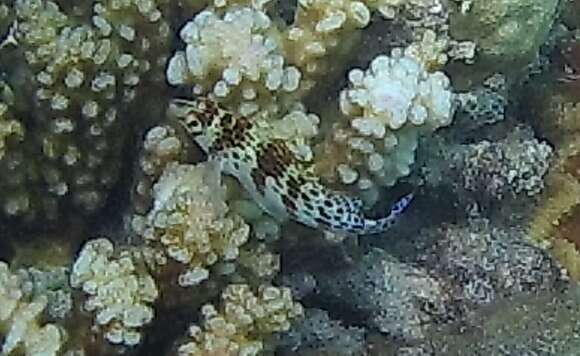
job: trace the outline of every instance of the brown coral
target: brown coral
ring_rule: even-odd
[[[549,177],[548,184],[547,197],[538,208],[531,226],[533,237],[537,239],[547,239],[552,242],[551,246],[555,255],[566,268],[574,279],[580,279],[580,152],[579,147],[572,148],[570,145],[561,149],[562,153],[560,164]]]
[[[535,109],[531,111],[531,116],[536,118],[536,124],[540,132],[553,142],[559,158],[546,179],[546,189],[541,200],[532,217],[530,225],[530,234],[535,241],[551,248],[554,254],[567,269],[570,275],[576,279],[580,279],[580,145],[578,141],[580,137],[580,98],[570,96],[569,83],[550,86],[542,92],[542,97],[532,99],[538,99]]]

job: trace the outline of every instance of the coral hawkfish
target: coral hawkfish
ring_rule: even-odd
[[[215,160],[223,173],[234,176],[248,192],[260,207],[273,216],[282,219],[289,218],[311,227],[339,233],[366,234],[382,233],[392,226],[397,219],[412,201],[413,195],[409,194],[396,201],[386,216],[376,219],[365,217],[362,200],[343,193],[331,190],[322,184],[314,172],[313,166],[298,158],[285,141],[274,137],[271,127],[263,120],[256,120],[233,113],[222,108],[213,100],[206,98],[197,98],[193,100],[175,99],[170,104],[170,113],[176,117],[197,145],[208,155],[208,159]]]

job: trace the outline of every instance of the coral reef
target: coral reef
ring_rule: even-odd
[[[227,111],[209,98],[203,97],[195,100],[176,99],[171,102],[172,110],[178,112],[177,118],[187,133],[191,140],[195,142],[222,173],[234,177],[258,205],[265,211],[280,221],[291,219],[312,228],[336,234],[354,234],[363,235],[384,233],[392,227],[412,201],[414,195],[408,194],[398,199],[384,215],[377,218],[368,217],[363,210],[361,200],[323,185],[310,164],[285,141],[276,138],[267,122],[255,121],[250,118]]]
[[[63,266],[48,266],[42,269],[31,267],[17,270],[16,273],[20,281],[21,290],[26,298],[32,299],[40,297],[45,297],[47,301],[45,312],[50,320],[63,320],[71,316],[73,300],[70,286],[69,288],[68,268]]]
[[[506,110],[508,94],[508,89],[505,76],[497,73],[487,78],[486,78],[482,84],[467,92],[460,93],[456,96],[459,102],[455,119],[456,129],[459,125],[462,130],[469,131],[480,129],[487,125],[492,125],[503,121],[506,117]]]
[[[356,326],[365,330],[363,335],[369,355],[437,355],[442,335],[455,334],[461,329],[457,340],[470,337],[472,330],[489,321],[487,313],[505,305],[516,306],[540,295],[558,295],[559,288],[567,286],[568,280],[565,272],[546,251],[530,244],[530,238],[524,226],[503,225],[498,222],[479,217],[459,224],[423,228],[415,234],[423,237],[412,242],[413,249],[397,247],[402,243],[389,243],[390,251],[404,255],[405,263],[376,248],[348,265],[335,256],[328,258],[317,254],[315,259],[323,264],[331,264],[332,268],[320,270],[311,265],[307,268],[301,267],[291,275],[286,275],[284,282],[311,307],[324,308],[334,316],[340,316],[345,328]],[[326,349],[341,344],[347,355],[349,347],[356,347],[357,343],[352,340],[346,345],[336,341],[318,344],[309,340],[324,340],[318,329],[313,330],[308,326],[319,321],[320,316],[306,308],[305,320],[296,324],[289,334],[282,334],[280,343],[286,349],[298,350],[299,354],[323,354]],[[572,318],[562,318],[563,323],[575,323]],[[456,345],[450,344],[449,349],[453,349]],[[382,335],[374,331],[382,330]]]
[[[177,51],[170,61],[167,70],[167,77],[170,84],[191,86],[194,93],[198,94],[211,92],[222,101],[229,102],[230,107],[244,115],[248,115],[260,110],[275,112],[288,108],[278,106],[292,98],[296,99],[303,92],[313,87],[315,78],[324,72],[325,59],[329,57],[338,46],[344,38],[356,34],[353,29],[366,27],[370,20],[370,11],[363,2],[336,1],[299,1],[292,24],[283,30],[279,29],[262,7],[269,1],[253,2],[253,6],[225,8],[221,7],[210,8],[199,13],[181,29],[180,36],[186,45],[185,51]]]
[[[244,98],[244,102],[237,102],[239,112],[245,115],[252,114],[260,108],[267,108],[280,91],[291,92],[297,90],[300,81],[301,73],[297,68],[286,64],[278,38],[281,36],[269,17],[259,9],[247,8],[233,8],[221,16],[210,9],[196,15],[194,19],[186,24],[179,33],[186,46],[185,51],[179,51],[171,58],[167,70],[167,81],[173,85],[195,84],[192,91],[197,94],[211,92],[218,98],[232,97],[237,98]]]
[[[367,2],[370,7],[375,8],[381,13],[381,15],[388,19],[393,19],[397,16],[412,16],[421,20],[418,20],[417,26],[422,25],[421,21],[427,22],[429,18],[435,14],[442,13],[441,9],[442,3],[437,0],[415,0],[411,1],[391,0],[369,0]]]
[[[278,257],[270,251],[266,245],[250,238],[250,226],[237,214],[229,209],[226,200],[228,193],[215,162],[201,163],[194,165],[183,163],[183,144],[173,128],[166,126],[157,126],[147,132],[144,143],[144,154],[140,166],[142,177],[137,180],[135,197],[140,201],[132,218],[131,227],[145,244],[144,256],[148,256],[148,265],[157,281],[163,297],[159,304],[173,308],[200,305],[204,321],[199,332],[191,335],[194,341],[180,345],[177,352],[181,354],[215,354],[215,348],[231,355],[238,354],[238,350],[255,351],[261,349],[263,340],[271,333],[288,329],[287,321],[282,321],[280,313],[286,313],[291,320],[298,315],[299,306],[292,301],[288,290],[262,284],[272,278],[279,269]],[[222,288],[224,314],[220,316],[206,313],[212,305],[201,306]],[[249,309],[248,313],[255,320],[249,322],[237,320],[231,309],[237,305]],[[230,284],[229,280],[245,280],[262,285],[255,296],[250,285]],[[188,296],[188,288],[197,288],[196,296]],[[287,304],[287,311],[280,303]],[[190,330],[198,330],[193,325]]]
[[[466,0],[174,0],[13,0],[0,3],[0,354],[13,355],[329,355],[573,354],[577,349],[580,261],[580,144],[580,39],[578,1]],[[314,224],[304,226],[268,216],[256,195],[248,194],[208,148],[216,115],[230,123],[227,145],[249,132],[257,145],[276,140],[269,166],[255,172],[270,183],[285,167],[280,151],[304,165],[316,180],[348,197],[365,217],[381,219],[394,197],[414,192],[413,206],[389,232],[374,237],[324,233]],[[197,125],[178,103],[200,103]],[[241,130],[238,122],[269,130]],[[200,129],[209,132],[192,140],[191,133]]]
[[[506,195],[514,195],[522,193],[531,196],[539,193],[544,187],[543,178],[548,170],[552,155],[552,148],[545,142],[540,142],[534,138],[527,138],[527,134],[516,131],[503,140],[494,142],[484,141],[471,145],[467,149],[460,169],[464,178],[464,188],[469,191],[480,192],[485,191],[485,195],[501,200]]]
[[[17,119],[13,118],[8,105],[2,100],[0,103],[0,159],[4,158],[6,152],[6,148],[13,145],[15,141],[16,142],[22,139],[24,131],[21,123]]]
[[[336,1],[299,1],[294,16],[287,27],[276,26],[264,2],[236,7],[211,6],[198,14],[180,30],[180,36],[185,45],[185,50],[178,50],[170,60],[166,73],[169,84],[184,87],[195,94],[207,94],[230,109],[254,120],[269,120],[287,136],[293,128],[284,126],[299,124],[304,135],[298,134],[291,137],[301,141],[299,151],[306,151],[306,160],[310,160],[313,133],[307,120],[292,123],[274,119],[293,109],[292,105],[306,97],[331,60],[338,61],[340,56],[332,56],[337,51],[343,51],[351,46],[349,39],[369,24],[372,10],[378,10],[389,20],[398,12],[410,17],[425,15],[425,23],[408,21],[417,30],[415,41],[403,50],[395,49],[390,56],[378,55],[365,73],[359,69],[350,70],[349,78],[350,84],[339,96],[341,112],[333,122],[323,117],[315,121],[325,128],[319,135],[326,138],[315,150],[314,163],[325,180],[349,190],[357,190],[370,205],[376,202],[380,187],[394,185],[400,178],[408,175],[415,160],[415,152],[419,137],[449,124],[453,114],[452,99],[448,78],[441,72],[430,72],[441,67],[447,60],[446,51],[450,50],[448,40],[437,24],[444,23],[446,18],[441,4],[435,1],[401,2],[350,2]],[[321,160],[330,152],[341,152],[330,160]],[[430,22],[426,20],[440,15],[443,20]]]
[[[303,78],[303,86],[307,89],[313,87],[316,80],[326,72],[325,68],[331,63],[331,58],[342,58],[343,62],[347,58],[347,54],[360,34],[357,30],[366,27],[369,23],[371,16],[371,11],[367,5],[371,2],[335,0],[331,1],[311,0],[300,0],[298,4],[293,23],[283,35],[287,40],[283,45],[290,62],[296,65],[302,73]]]
[[[579,261],[580,243],[577,238],[578,224],[578,216],[580,204],[580,177],[578,169],[580,150],[577,141],[580,132],[577,125],[579,114],[578,103],[562,100],[562,97],[555,96],[550,99],[548,107],[540,105],[545,123],[541,123],[545,133],[549,137],[555,142],[558,155],[557,161],[546,179],[547,188],[541,202],[535,210],[530,223],[530,233],[533,240],[544,247],[551,247],[554,253],[567,268],[571,276],[576,279],[580,278]]]
[[[547,140],[535,138],[532,128],[519,124],[508,132],[498,131],[488,137],[474,142],[471,138],[467,143],[447,137],[434,140],[424,145],[419,153],[421,169],[417,176],[431,189],[449,191],[458,207],[465,209],[460,214],[470,215],[469,211],[473,209],[484,214],[494,214],[499,217],[508,215],[513,216],[524,214],[521,208],[530,209],[541,197],[545,189],[547,177],[555,160],[554,149]],[[458,130],[462,130],[467,135],[472,135],[473,130],[494,124],[485,124],[485,117],[479,117],[483,122],[478,122],[468,117],[462,117],[465,121],[458,123]],[[507,123],[495,116],[493,122],[502,127]],[[517,204],[521,207],[516,209]]]
[[[142,150],[139,160],[139,170],[134,187],[132,199],[134,213],[140,215],[145,215],[151,208],[153,203],[152,188],[162,174],[164,169],[169,163],[176,162],[181,162],[185,159],[184,150],[185,144],[179,137],[173,127],[169,126],[155,126],[146,132],[143,142]]]

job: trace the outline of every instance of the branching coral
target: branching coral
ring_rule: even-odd
[[[137,190],[145,192],[151,187],[151,204],[135,215],[132,222],[133,229],[142,238],[147,246],[145,254],[150,257],[150,268],[160,284],[161,299],[159,305],[190,309],[207,302],[206,294],[213,295],[213,290],[228,284],[230,279],[259,283],[272,278],[279,268],[278,256],[270,252],[264,244],[253,242],[247,243],[250,236],[250,228],[238,215],[230,211],[226,202],[227,193],[217,168],[211,163],[193,165],[183,164],[183,144],[172,128],[159,126],[150,130],[145,137],[143,157],[140,167],[145,179],[137,184],[146,183]],[[288,327],[286,323],[280,326],[266,324],[266,318],[283,324],[282,315],[274,316],[285,312],[283,303],[294,305],[287,291],[280,290],[277,298],[271,287],[260,289],[259,296],[253,294],[246,284],[240,291],[234,286],[226,287],[222,294],[226,303],[224,320],[215,315],[205,315],[204,336],[200,333],[195,335],[196,341],[182,345],[179,350],[184,354],[217,354],[202,348],[239,346],[258,350],[271,332]],[[236,336],[223,334],[220,322],[234,323],[232,311],[234,304],[251,308],[255,314],[250,315],[257,320],[249,325],[236,324]],[[195,295],[184,297],[185,303],[175,303],[188,288],[193,286],[197,289]],[[222,338],[230,337],[228,346],[220,345]],[[201,309],[205,312],[211,309],[209,305]]]
[[[169,63],[167,74],[169,83],[174,85],[195,84],[193,91],[199,93],[211,91],[217,98],[235,97],[244,99],[243,103],[237,103],[240,112],[247,115],[272,104],[275,95],[279,92],[292,92],[298,88],[301,74],[297,68],[286,64],[279,41],[280,34],[268,16],[258,9],[244,7],[227,10],[223,16],[211,10],[204,10],[184,26],[180,33],[181,38],[186,44],[186,49],[176,53]]]
[[[167,166],[163,174],[153,188],[154,206],[145,216],[135,217],[133,223],[135,229],[156,252],[155,259],[161,267],[172,261],[182,266],[178,279],[180,285],[187,286],[199,284],[209,277],[209,268],[219,261],[223,262],[232,261],[238,257],[239,249],[249,238],[249,226],[245,224],[239,216],[228,213],[228,208],[225,202],[225,191],[220,179],[218,171],[209,164],[195,166],[174,164]]]
[[[46,297],[47,301],[47,306],[45,312],[47,319],[56,322],[60,322],[71,316],[73,300],[72,291],[69,285],[69,271],[68,267],[57,265],[47,265],[42,268],[31,267],[23,268],[19,268],[16,272],[21,282],[21,289],[26,298],[33,299],[40,297]]]
[[[252,2],[252,6],[237,6],[209,8],[198,14],[180,30],[180,35],[186,46],[185,50],[179,51],[171,58],[167,71],[168,82],[174,85],[191,85],[195,94],[211,92],[218,98],[246,115],[261,110],[272,112],[283,111],[289,99],[298,97],[314,85],[314,78],[324,73],[324,62],[340,44],[344,46],[345,37],[355,34],[354,29],[366,27],[370,20],[370,11],[363,2],[338,0],[329,1],[305,0],[299,2],[291,25],[281,30],[266,13],[262,6],[269,1]]]
[[[194,340],[178,346],[178,354],[182,356],[225,355],[258,355],[264,346],[262,340],[272,333],[289,330],[291,320],[303,314],[301,305],[293,301],[288,289],[269,286],[260,286],[258,291],[255,295],[250,286],[241,284],[232,284],[226,288],[222,294],[222,304],[218,310],[209,303],[202,308],[203,320],[202,326],[192,325],[189,331],[189,336]]]
[[[452,103],[453,96],[449,88],[449,80],[442,72],[428,73],[423,65],[414,58],[397,50],[390,56],[379,56],[373,60],[368,70],[354,69],[349,72],[349,87],[340,93],[340,108],[345,117],[342,126],[336,125],[322,147],[321,157],[327,157],[329,152],[341,152],[330,162],[326,160],[318,165],[329,180],[336,176],[342,184],[357,184],[360,190],[375,190],[381,186],[393,186],[399,178],[409,175],[411,166],[415,160],[415,153],[420,135],[450,124],[453,110]]]
[[[350,46],[347,41],[370,23],[371,9],[382,8],[386,14],[388,5],[408,13],[415,13],[410,9],[419,9],[433,13],[445,13],[439,3],[427,1],[389,3],[368,1],[364,2],[303,0],[298,2],[294,16],[287,27],[275,26],[264,8],[262,2],[222,8],[217,5],[202,12],[182,28],[180,34],[186,48],[177,52],[170,61],[166,75],[172,85],[187,85],[196,94],[211,92],[211,96],[246,116],[256,113],[251,119],[273,121],[282,132],[290,132],[297,122],[274,119],[293,108],[288,103],[302,99],[322,74],[328,72],[327,65],[347,57],[334,55]],[[340,99],[344,121],[340,115],[334,120],[322,118],[323,131],[315,138],[319,128],[301,119],[299,131],[305,132],[310,125],[315,131],[304,135],[300,148],[306,160],[311,160],[311,139],[326,138],[318,150],[320,162],[316,162],[318,170],[327,180],[347,185],[357,184],[357,189],[363,192],[371,203],[376,201],[379,187],[394,185],[398,179],[409,174],[420,135],[450,124],[453,111],[449,79],[441,72],[429,72],[445,63],[448,41],[432,30],[418,32],[417,42],[405,49],[393,51],[392,56],[377,56],[366,73],[357,68],[349,74],[350,85],[342,93]],[[332,160],[322,160],[331,151]]]
[[[14,36],[18,45],[2,50],[12,52],[0,61],[2,65],[17,66],[10,61],[18,61],[19,69],[8,73],[7,80],[11,85],[15,99],[9,108],[12,117],[18,118],[20,140],[5,144],[3,149],[6,153],[0,162],[3,172],[0,176],[2,189],[12,193],[0,198],[4,214],[15,216],[30,216],[43,215],[53,219],[57,217],[68,202],[86,212],[93,212],[103,204],[109,189],[117,179],[126,128],[130,126],[129,104],[138,100],[140,88],[147,84],[149,90],[163,79],[162,74],[170,30],[155,2],[138,0],[121,2],[91,2],[90,6],[78,5],[74,16],[63,13],[56,2],[42,0],[18,0],[13,4],[18,22]],[[7,115],[3,106],[2,115]]]
[[[11,37],[11,32],[14,27],[14,14],[13,10],[8,5],[4,4],[0,4],[0,48],[7,46],[8,44],[12,44],[13,40]]]
[[[161,298],[158,304],[163,307],[192,309],[202,305],[212,296],[232,280],[256,284],[271,280],[280,268],[278,256],[269,251],[265,244],[255,241],[248,242],[250,235],[250,228],[239,215],[231,211],[226,202],[227,192],[215,163],[184,164],[183,149],[184,145],[174,130],[167,126],[158,126],[150,130],[145,137],[143,157],[140,167],[143,177],[137,182],[140,199],[150,189],[150,204],[140,206],[132,220],[133,230],[142,238],[145,245],[144,253],[147,257],[153,275],[159,283]],[[271,287],[260,289],[259,296],[255,296],[245,284],[240,291],[234,286],[226,287],[222,294],[226,304],[226,318],[233,318],[230,309],[236,304],[250,308],[259,307],[251,316],[257,320],[250,325],[237,324],[236,337],[230,341],[245,347],[258,348],[270,333],[289,326],[275,313],[286,313],[284,303],[294,306],[288,291]],[[210,345],[214,337],[223,337],[218,317],[206,315],[207,319],[204,323],[207,333],[206,337],[196,340],[208,349]],[[179,352],[196,354],[195,341],[182,346]],[[284,323],[279,326],[266,324],[267,320],[262,318],[269,318],[270,322]],[[195,287],[195,294],[191,295],[189,287]],[[205,306],[203,310],[208,311],[211,306]],[[217,354],[209,351],[200,354]]]
[[[167,126],[158,126],[150,130],[145,136],[143,156],[140,166],[141,176],[136,182],[134,230],[152,248],[153,258],[158,264],[154,269],[166,279],[170,279],[184,287],[200,283],[210,276],[210,272],[215,266],[221,275],[225,270],[231,273],[239,267],[251,273],[251,280],[271,278],[279,269],[279,257],[268,250],[265,244],[258,241],[271,240],[270,235],[278,235],[279,225],[262,216],[261,210],[251,201],[232,195],[232,191],[239,192],[233,186],[223,183],[216,167],[211,163],[192,166],[178,163],[186,160],[183,156],[185,144],[172,128]],[[250,236],[249,223],[252,227],[252,235],[258,239],[246,244]],[[240,217],[249,220],[247,225]]]
[[[285,35],[285,51],[290,58],[290,62],[295,64],[311,80],[323,73],[327,58],[337,51],[337,48],[342,47],[341,52],[356,33],[354,30],[364,28],[369,24],[371,14],[369,8],[361,1],[334,0],[330,1],[318,0],[299,0],[294,22]],[[307,86],[313,86],[312,81]]]
[[[130,346],[134,346],[140,343],[142,336],[139,329],[153,320],[154,313],[151,304],[158,298],[158,292],[155,282],[145,268],[140,252],[123,251],[115,255],[114,247],[109,240],[102,238],[91,240],[85,244],[72,268],[70,279],[71,287],[80,288],[88,295],[83,307],[86,312],[94,313],[94,326],[104,337],[109,343]]]
[[[66,339],[66,334],[63,329],[53,324],[42,324],[40,320],[47,305],[47,296],[40,296],[31,300],[24,299],[20,278],[11,272],[8,266],[5,262],[0,261],[0,332],[3,336],[3,342],[1,350],[2,355],[17,355],[21,354],[28,355],[58,355]]]
[[[422,19],[423,21],[427,21],[428,17],[441,12],[443,5],[439,0],[365,0],[369,7],[378,9],[385,18],[394,19],[397,14],[403,12],[407,13],[417,19]]]
[[[133,209],[136,214],[144,215],[151,208],[153,199],[152,194],[152,187],[162,174],[165,167],[172,162],[182,162],[184,155],[184,147],[186,147],[173,128],[169,126],[157,126],[146,132],[139,160],[138,173],[134,186],[133,197]]]

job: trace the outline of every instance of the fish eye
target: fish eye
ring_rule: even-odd
[[[189,116],[187,122],[186,120],[187,128],[193,133],[197,133],[201,132],[203,128],[201,122],[196,118],[192,116]]]

